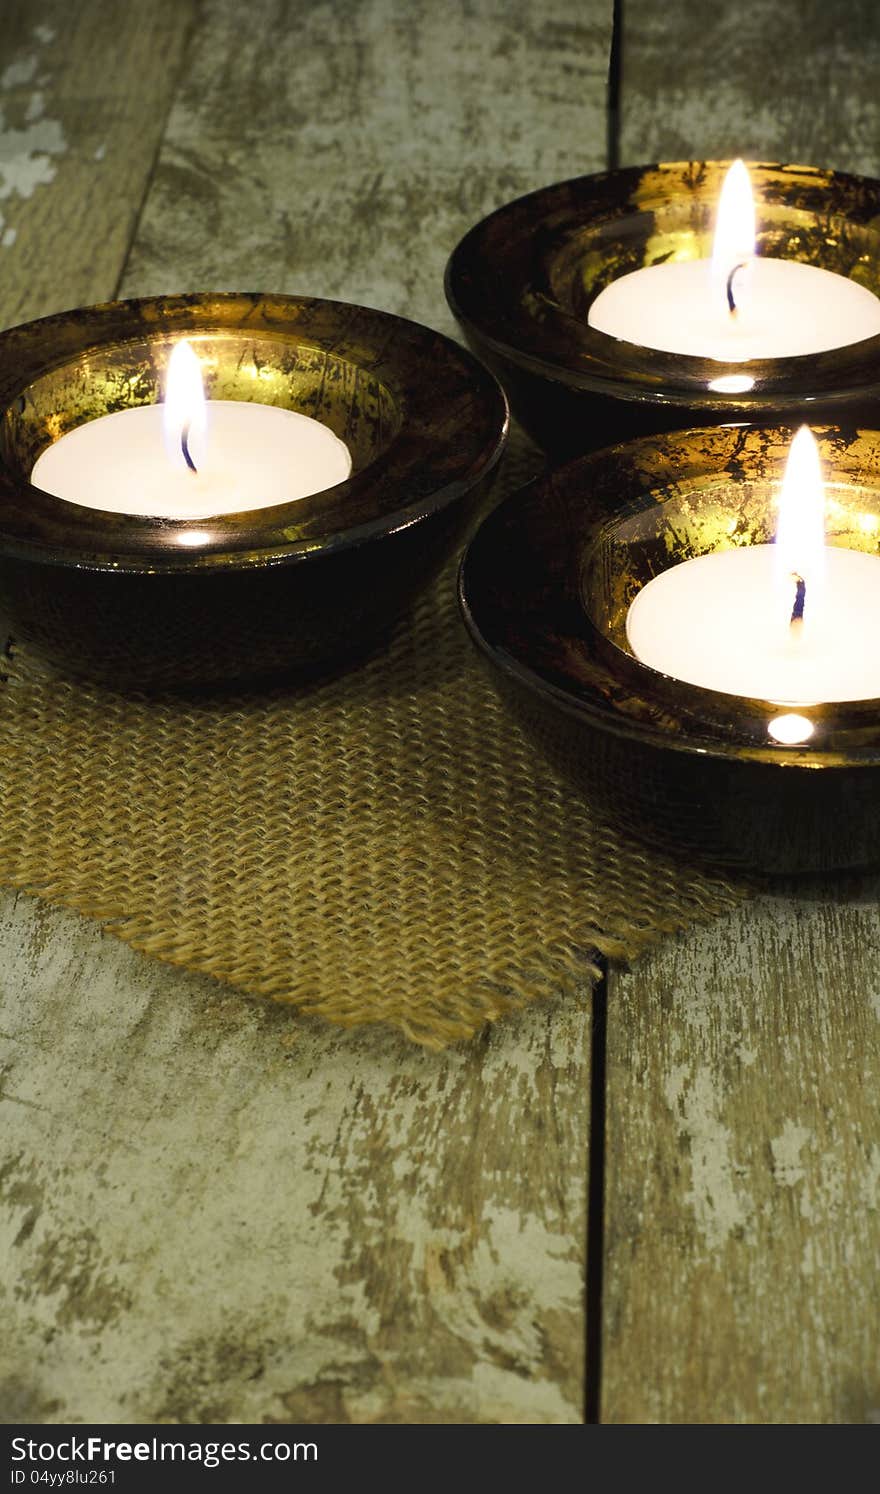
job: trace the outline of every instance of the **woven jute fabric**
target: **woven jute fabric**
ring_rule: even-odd
[[[595,951],[629,960],[660,937],[731,905],[739,889],[643,845],[553,773],[510,717],[470,644],[458,616],[451,565],[385,651],[331,680],[251,695],[134,697],[59,677],[14,646],[0,688],[0,881],[88,914],[140,951],[343,1024],[389,1022],[416,1041],[438,1047],[473,1034],[485,1022],[551,993],[578,991],[594,971]],[[513,442],[497,491],[507,491],[535,471],[536,455],[521,438]]]

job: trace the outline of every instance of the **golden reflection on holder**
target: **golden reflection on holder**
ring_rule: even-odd
[[[174,539],[177,544],[185,547],[196,548],[201,547],[209,543],[211,539],[210,531],[191,529],[193,530],[179,530],[174,533]]]
[[[815,728],[813,722],[803,715],[796,713],[786,713],[775,717],[769,721],[767,729],[769,735],[772,740],[782,745],[792,746],[808,741],[813,734]]]
[[[707,388],[710,392],[734,395],[747,393],[754,388],[755,380],[753,376],[742,374],[731,374],[712,379],[707,384]]]

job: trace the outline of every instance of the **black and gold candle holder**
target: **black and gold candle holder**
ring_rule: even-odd
[[[362,651],[391,628],[450,552],[498,464],[507,433],[506,399],[491,374],[454,342],[417,324],[374,310],[321,299],[251,294],[215,294],[146,299],[81,309],[11,329],[0,338],[0,608],[9,631],[62,669],[124,686],[172,686],[257,678],[308,670]],[[196,522],[110,513],[54,498],[29,482],[35,460],[47,446],[74,427],[99,415],[157,401],[171,346],[186,337],[203,362],[208,397],[276,404],[317,418],[348,444],[353,471],[345,482],[293,502]]]
[[[725,548],[769,542],[791,429],[715,427],[645,439],[586,456],[511,496],[484,521],[466,552],[460,575],[460,599],[467,626],[512,704],[549,758],[640,834],[709,863],[777,872],[864,866],[880,861],[880,700],[789,707],[700,688],[660,674],[632,656],[625,633],[627,611],[642,585],[677,562]],[[880,543],[880,431],[816,430],[827,480],[827,543],[874,554]],[[779,742],[781,716],[796,715],[793,744]],[[853,649],[875,648],[876,639],[853,638]]]
[[[710,257],[717,202],[729,162],[686,162],[635,167],[561,182],[506,204],[470,230],[451,255],[446,274],[447,299],[470,345],[502,379],[516,416],[543,448],[561,458],[647,433],[738,420],[767,423],[791,418],[808,405],[811,420],[871,424],[880,394],[880,336],[818,354],[732,364],[648,349],[589,327],[589,306],[606,286],[624,274],[671,259]],[[749,166],[756,202],[758,254],[808,263],[852,279],[880,294],[880,181],[806,167],[758,164]],[[753,385],[740,393],[718,390],[718,381],[740,387],[746,372]]]

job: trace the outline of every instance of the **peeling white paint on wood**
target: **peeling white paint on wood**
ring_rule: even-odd
[[[6,91],[26,85],[32,81],[37,71],[38,63],[36,55],[32,55],[17,59],[8,64],[0,74],[0,90]]]
[[[801,1162],[801,1150],[811,1141],[811,1134],[808,1128],[801,1126],[790,1120],[786,1120],[782,1133],[770,1140],[774,1178],[782,1186],[792,1188],[804,1180],[806,1173],[805,1165]]]
[[[6,1315],[0,1360],[9,1379],[2,1407],[16,1419],[124,1421],[395,1420],[578,1422],[582,1416],[587,1014],[550,1003],[452,1054],[431,1055],[384,1033],[344,1034],[241,998],[215,983],[158,967],[70,915],[6,895],[0,903],[0,1088],[5,1160],[0,1166],[0,1251],[17,1286]],[[523,1054],[531,1054],[532,1083],[522,1082]]]
[[[150,6],[132,6],[117,0],[71,5],[64,0],[37,0],[6,9],[0,40],[0,251],[3,273],[0,291],[0,325],[9,325],[78,304],[112,297],[147,183],[194,8],[194,0],[151,0]]]
[[[0,74],[0,200],[8,205],[0,214],[0,230],[16,200],[28,200],[39,187],[47,186],[55,179],[57,168],[54,158],[66,152],[68,144],[61,121],[46,112],[44,86],[51,86],[51,78],[41,79],[41,87],[28,90],[26,86],[34,82],[41,62],[35,52],[12,59]],[[0,239],[3,247],[12,247],[18,234],[15,225],[10,225]],[[22,120],[20,125],[13,124],[12,115]]]
[[[743,1229],[748,1219],[748,1210],[737,1184],[737,1171],[733,1155],[734,1138],[729,1127],[723,1123],[718,1112],[718,1096],[713,1074],[706,1067],[681,1064],[672,1066],[664,1085],[664,1092],[681,1142],[685,1144],[690,1172],[690,1185],[682,1200],[693,1212],[696,1223],[710,1252],[718,1250],[734,1233]]]
[[[863,1422],[874,1399],[880,1346],[878,1188],[880,1184],[880,1037],[859,954],[880,947],[880,890],[876,879],[863,877],[793,897],[763,898],[704,929],[693,931],[645,957],[628,975],[613,974],[609,994],[605,1316],[603,1416],[611,1421]]]

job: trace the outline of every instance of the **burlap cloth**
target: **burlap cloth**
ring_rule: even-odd
[[[473,1034],[484,1022],[549,994],[576,991],[594,971],[595,952],[629,960],[664,935],[734,903],[742,891],[639,843],[579,798],[539,760],[497,697],[459,621],[451,565],[386,651],[344,674],[310,686],[232,697],[133,697],[57,677],[17,647],[4,663],[0,699],[0,878],[5,884],[75,908],[143,952],[342,1024],[389,1022],[418,1042],[438,1047]],[[533,475],[539,461],[523,437],[514,438],[495,496]]]

